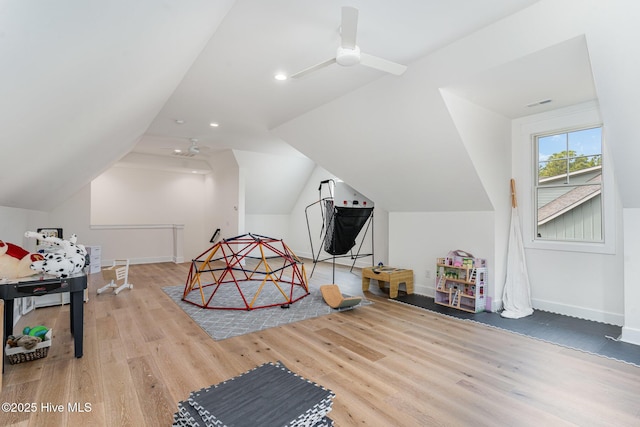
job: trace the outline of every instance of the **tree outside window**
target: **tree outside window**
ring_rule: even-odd
[[[536,136],[537,163],[536,196],[536,239],[547,240],[603,242],[602,203],[602,127],[597,127],[566,132]]]

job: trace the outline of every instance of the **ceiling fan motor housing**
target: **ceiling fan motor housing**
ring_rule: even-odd
[[[360,50],[358,46],[355,46],[354,49],[344,48],[340,46],[337,50],[336,58],[336,62],[340,65],[345,66],[351,66],[360,63]]]

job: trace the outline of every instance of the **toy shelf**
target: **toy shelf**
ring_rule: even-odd
[[[468,312],[475,313],[484,311],[486,306],[487,276],[486,262],[484,259],[470,258],[466,258],[463,260],[454,260],[447,258],[438,258],[436,263],[437,269],[437,273],[435,285],[435,303]]]

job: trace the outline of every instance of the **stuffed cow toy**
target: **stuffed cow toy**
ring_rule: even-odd
[[[79,272],[87,265],[87,252],[85,246],[77,243],[77,237],[74,233],[69,240],[65,240],[55,237],[47,236],[41,233],[29,231],[25,233],[25,237],[30,238],[35,238],[41,241],[53,244],[56,249],[49,253],[44,254],[44,260],[32,262],[30,267],[32,270],[42,272],[62,278],[65,278],[74,273]]]

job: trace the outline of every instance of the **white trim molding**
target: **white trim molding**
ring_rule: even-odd
[[[91,230],[99,232],[97,239],[103,248],[103,256],[102,265],[108,265],[108,258],[128,258],[132,264],[140,264],[164,262],[184,263],[184,224],[99,224],[90,226]],[[150,253],[142,248],[140,242],[149,242],[153,249]]]
[[[184,229],[184,224],[116,224],[112,225],[91,225],[89,229],[96,230],[108,230],[131,229]]]

